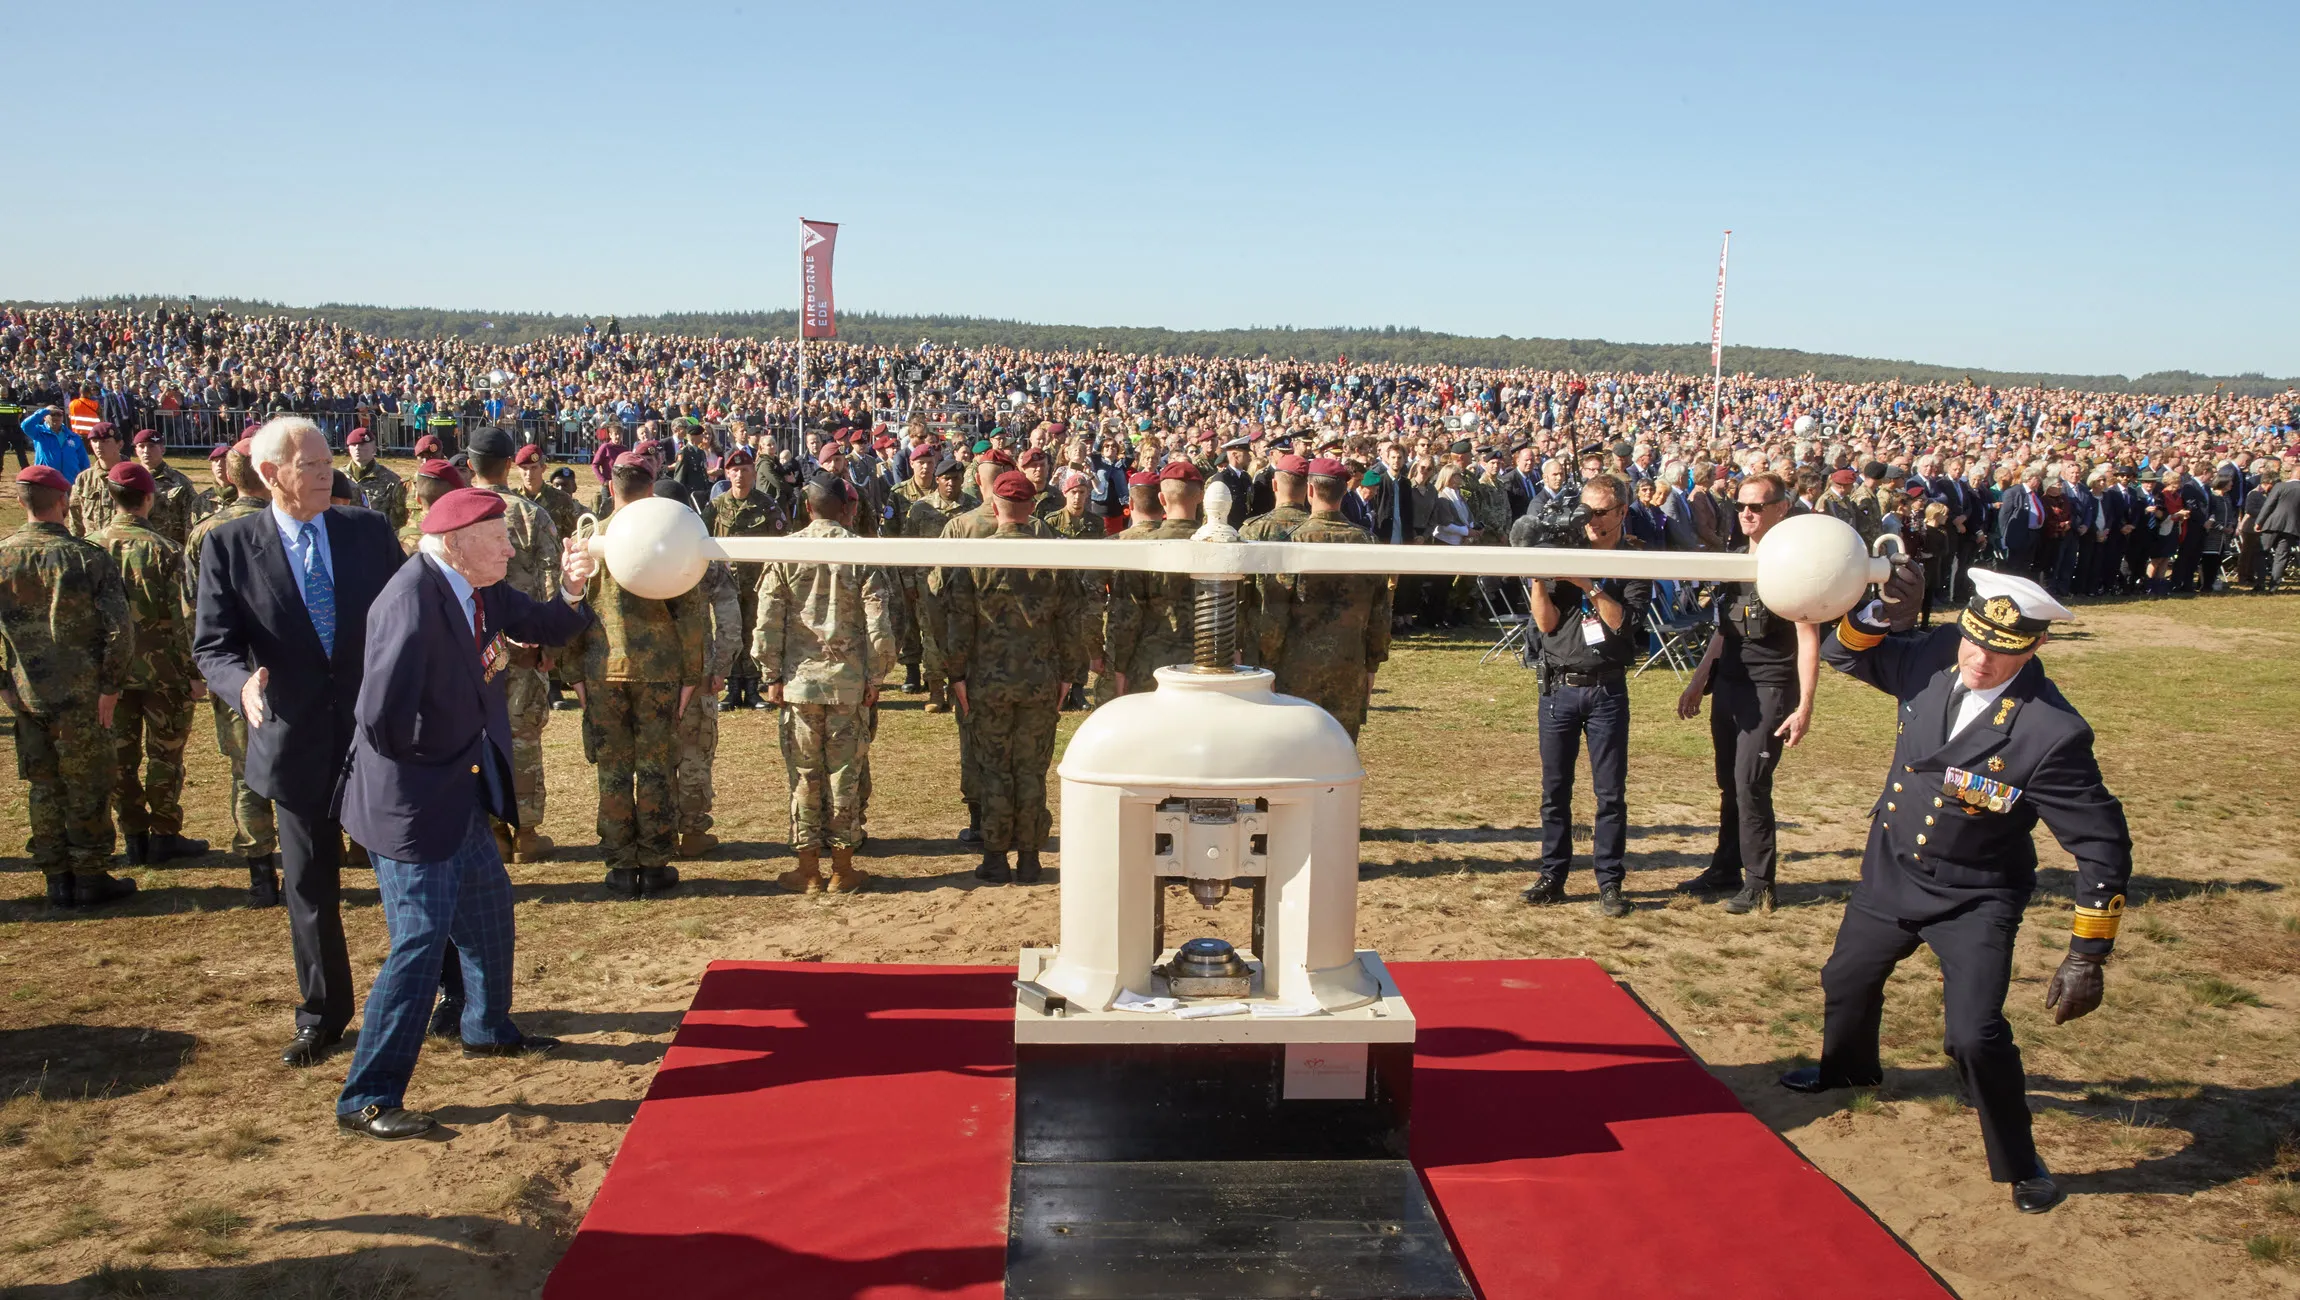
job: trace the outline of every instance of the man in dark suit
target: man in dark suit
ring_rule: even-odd
[[[309,1066],[340,1039],[355,1006],[338,902],[342,834],[330,807],[352,734],[352,708],[360,684],[368,607],[404,558],[388,519],[372,510],[329,506],[334,463],[318,427],[298,417],[281,417],[264,425],[249,439],[249,458],[273,493],[269,508],[216,526],[203,543],[193,647],[198,668],[218,698],[234,703],[248,724],[245,784],[275,807],[300,994],[296,1033],[281,1057],[289,1065]]]
[[[365,672],[355,707],[356,730],[339,797],[342,824],[371,854],[393,944],[367,1000],[358,1049],[337,1107],[340,1128],[380,1139],[408,1138],[432,1128],[431,1117],[403,1109],[405,1090],[421,1047],[451,934],[463,969],[465,993],[460,1032],[465,1056],[526,1055],[549,1051],[556,1041],[521,1033],[509,1018],[514,943],[511,888],[490,819],[517,826],[510,725],[501,671],[511,663],[511,645],[563,645],[586,627],[591,615],[579,602],[594,566],[589,550],[570,538],[561,551],[563,599],[533,600],[503,579],[513,552],[500,493],[460,488],[441,497],[423,516],[420,553],[402,566],[371,606]]]
[[[2000,501],[1997,540],[1999,550],[2003,553],[2005,569],[2015,575],[2034,579],[2037,575],[2036,562],[2044,525],[2044,506],[2042,496],[2042,470],[2027,470],[2021,481],[2006,488]]]
[[[1531,507],[1541,487],[1538,451],[1531,443],[1519,443],[1511,448],[1512,467],[1496,475],[1496,482],[1506,491],[1509,517],[1512,522],[1524,516]]]
[[[1955,625],[1913,634],[1921,581],[1903,564],[1886,585],[1885,599],[1847,618],[1823,646],[1828,663],[1899,700],[1896,752],[1875,809],[1860,876],[1823,974],[1824,1040],[1820,1064],[1783,1074],[1781,1084],[1799,1093],[1882,1083],[1879,1043],[1886,980],[1897,963],[1925,944],[1938,956],[1942,979],[1945,1048],[1979,1114],[1991,1177],[2013,1185],[2013,1200],[2022,1212],[2044,1212],[2062,1197],[2034,1148],[2020,1056],[2002,1009],[2011,978],[2014,938],[2035,886],[2034,828],[2041,820],[2077,862],[2072,939],[2044,997],[2058,1024],[2091,1012],[2103,997],[2102,965],[2114,944],[2131,867],[2131,839],[2122,806],[2106,789],[2093,753],[2091,730],[2034,658],[2052,623],[2074,616],[2033,581],[1976,569],[1974,597]]]

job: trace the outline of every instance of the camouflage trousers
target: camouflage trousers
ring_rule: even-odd
[[[512,735],[511,760],[519,825],[528,828],[540,827],[545,809],[545,791],[542,735],[549,718],[549,678],[540,668],[515,662],[501,673]]]
[[[1168,666],[1186,666],[1194,663],[1195,647],[1191,641],[1170,642],[1162,640],[1144,640],[1137,648],[1130,664],[1123,666],[1127,674],[1127,694],[1135,694],[1157,689],[1156,668]]]
[[[720,707],[718,697],[705,689],[699,689],[677,725],[679,759],[675,775],[675,832],[685,834],[708,832],[713,826],[712,810],[714,802],[713,767],[719,736]]]
[[[791,793],[791,849],[856,848],[860,842],[867,792],[867,760],[872,727],[869,708],[857,705],[784,704],[780,709],[779,736]]]
[[[911,576],[916,570],[906,570],[906,575],[899,583],[905,615],[899,658],[904,665],[920,665],[930,691],[939,693],[947,686],[939,635],[940,602],[929,593],[924,576]]]
[[[246,728],[244,718],[221,698],[211,695],[210,699],[219,751],[228,761],[231,775],[231,807],[234,827],[233,852],[241,857],[262,857],[277,851],[278,845],[274,810],[271,802],[251,791],[245,784]]]
[[[1300,697],[1317,704],[1342,724],[1353,741],[1357,740],[1368,711],[1369,698],[1364,665],[1359,662],[1307,665],[1285,660],[1277,667],[1275,689],[1278,693]]]
[[[752,573],[747,581],[743,579],[742,571],[738,567],[738,604],[741,622],[741,630],[735,655],[727,675],[728,682],[738,684],[755,684],[760,678],[759,670],[750,650],[753,632],[757,623],[757,575]]]
[[[117,699],[113,720],[116,780],[114,794],[119,832],[124,835],[181,833],[183,825],[181,794],[184,777],[183,759],[192,721],[192,703],[184,687],[170,689],[123,691]]]
[[[970,699],[972,741],[967,755],[975,769],[974,785],[981,807],[981,827],[984,851],[1035,850],[1043,845],[1052,827],[1047,798],[1047,774],[1053,760],[1060,703],[1049,694],[1045,699]]]
[[[587,686],[584,716],[586,753],[596,765],[598,793],[597,829],[608,868],[654,867],[668,865],[674,844],[674,774],[677,762],[678,703],[681,687],[676,683],[594,682]]]
[[[110,733],[99,724],[94,702],[50,714],[16,714],[16,747],[20,777],[28,782],[29,852],[36,867],[44,873],[106,869],[116,845],[109,804],[113,784],[114,746]]]

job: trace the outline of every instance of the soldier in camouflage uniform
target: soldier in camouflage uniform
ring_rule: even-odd
[[[1847,497],[1855,512],[1854,525],[1865,541],[1871,542],[1882,533],[1884,517],[1893,512],[1893,505],[1884,489],[1888,468],[1882,462],[1870,461],[1861,468],[1861,481]]]
[[[1816,505],[1819,511],[1852,527],[1861,533],[1864,542],[1873,542],[1875,534],[1867,531],[1868,523],[1864,512],[1851,498],[1850,493],[1859,477],[1850,468],[1833,471]]]
[[[126,599],[116,568],[100,548],[73,538],[65,526],[71,488],[52,466],[35,465],[17,473],[17,493],[28,520],[0,544],[0,698],[14,715],[19,776],[27,781],[31,852],[36,866],[47,876],[47,901],[56,906],[96,905],[129,896],[136,886],[107,874],[114,841],[109,809],[114,757],[109,727],[134,643]]]
[[[499,823],[496,834],[506,862],[530,863],[548,859],[555,845],[539,831],[546,805],[542,735],[551,715],[543,647],[513,645],[501,675],[512,735],[511,759],[518,820],[517,832]],[[557,597],[561,539],[555,524],[541,506],[512,488],[512,457],[518,450],[517,440],[498,425],[475,430],[469,441],[469,467],[474,486],[496,493],[506,502],[505,520],[513,551],[503,579],[528,598],[544,603]]]
[[[1309,518],[1306,502],[1307,462],[1297,454],[1283,453],[1274,458],[1269,482],[1274,501],[1272,510],[1250,518],[1238,529],[1242,541],[1287,541],[1295,529]],[[1265,588],[1272,579],[1266,575],[1239,583],[1239,628],[1256,628]],[[1269,667],[1261,661],[1258,637],[1242,634],[1240,648],[1247,665]]]
[[[1114,575],[1107,621],[1104,658],[1121,694],[1139,693],[1156,689],[1156,668],[1193,662],[1195,583],[1187,574],[1120,572]],[[1196,532],[1204,482],[1202,472],[1188,460],[1172,459],[1158,475],[1163,520],[1146,534],[1152,540],[1188,539]]]
[[[699,586],[706,598],[710,622],[704,686],[681,717],[678,730],[679,764],[675,777],[675,852],[680,858],[703,857],[717,847],[720,841],[712,831],[714,798],[713,769],[719,736],[720,692],[741,643],[748,640],[749,625],[742,622],[734,566],[724,561],[709,563]]]
[[[395,530],[405,529],[410,522],[405,482],[398,473],[378,462],[372,433],[364,428],[354,428],[345,437],[348,462],[343,471],[365,496],[368,507],[386,516]]]
[[[1260,607],[1255,629],[1261,662],[1276,672],[1275,690],[1315,702],[1340,722],[1355,741],[1364,722],[1373,675],[1387,657],[1391,632],[1389,583],[1378,575],[1277,575],[1259,585]],[[1299,542],[1372,543],[1366,532],[1339,514],[1349,472],[1340,462],[1324,458],[1308,463],[1311,516],[1295,528],[1288,540]]]
[[[417,552],[421,536],[420,523],[422,512],[446,493],[466,486],[461,472],[446,460],[433,459],[420,462],[410,495],[416,507],[396,533],[404,551],[410,557]]]
[[[668,600],[645,599],[624,591],[602,566],[584,594],[595,621],[566,651],[570,664],[581,662],[586,757],[596,764],[599,796],[597,822],[610,890],[639,897],[667,892],[677,884],[678,872],[668,863],[674,847],[675,779],[678,721],[703,684],[710,614],[700,587]],[[628,451],[615,459],[610,487],[618,507],[653,495],[654,471],[643,456]]]
[[[97,424],[87,440],[92,461],[71,484],[67,523],[72,536],[83,539],[92,539],[111,523],[115,511],[106,476],[111,467],[122,460],[120,439],[113,426],[106,422]]]
[[[200,510],[199,490],[189,478],[166,463],[164,436],[157,430],[144,430],[133,439],[134,460],[147,471],[154,483],[153,506],[146,521],[154,531],[181,547],[187,542],[191,524]]]
[[[548,481],[550,466],[541,448],[532,444],[520,448],[514,457],[516,491],[542,507],[563,539],[573,536],[584,509],[573,496]]]
[[[943,631],[938,569],[904,565],[891,573],[908,615],[906,626],[916,638],[916,647],[906,641],[898,649],[908,664],[914,654],[927,697],[926,713],[950,712],[942,650]],[[945,455],[930,469],[917,470],[905,489],[924,480],[922,490],[908,496],[903,511],[902,536],[917,538],[941,537],[950,521],[968,509],[959,492],[965,468],[955,457]]]
[[[1046,799],[1046,774],[1052,762],[1059,712],[1071,684],[1083,676],[1089,651],[1084,598],[1075,575],[1066,571],[1001,568],[951,569],[945,594],[946,658],[953,692],[971,722],[972,739],[968,757],[976,767],[975,787],[982,806],[983,859],[975,874],[988,883],[1037,883],[1041,869],[1039,852],[1052,826]],[[1028,524],[1036,490],[1023,473],[1007,472],[995,480],[992,502],[998,525],[993,538],[1028,538],[1038,535]],[[1011,848],[1017,856],[1011,871],[1006,858]]]
[[[777,536],[788,526],[781,510],[768,495],[757,490],[756,455],[746,446],[732,450],[721,464],[729,489],[710,502],[707,515],[713,537]],[[735,565],[732,579],[738,601],[739,627],[732,663],[724,672],[727,678],[725,708],[759,707],[758,670],[750,655],[748,630],[756,625],[757,590],[765,565],[748,562]]]
[[[191,662],[188,588],[183,549],[151,527],[148,520],[158,501],[150,472],[140,463],[124,460],[108,473],[116,508],[113,523],[95,538],[119,570],[134,627],[134,647],[112,719],[117,773],[115,791],[117,823],[130,864],[155,864],[205,855],[208,843],[182,837],[183,756],[195,702],[205,695],[204,681]]]
[[[244,777],[247,742],[246,720],[229,701],[209,695],[218,751],[226,758],[230,771],[230,803],[234,825],[233,852],[248,862],[251,903],[259,908],[280,905],[275,812],[271,802],[246,787]],[[268,508],[268,491],[242,446],[229,449],[215,464],[224,485],[230,489],[231,499],[192,529],[186,543],[185,572],[196,615],[197,578],[204,540],[216,526]]]
[[[1102,670],[1101,652],[1104,634],[1104,620],[1112,574],[1108,571],[1084,570],[1072,572],[1081,602],[1081,617],[1090,639],[1090,667],[1086,675],[1070,677],[1070,687],[1062,706],[1065,710],[1083,710],[1092,706],[1107,674]],[[1063,508],[1041,518],[1056,535],[1075,540],[1104,540],[1110,537],[1100,517],[1088,513],[1086,506],[1093,481],[1086,473],[1065,468],[1057,470],[1054,479]]]
[[[997,531],[997,521],[990,505],[991,485],[999,475],[1014,468],[1011,455],[996,448],[973,461],[970,469],[978,489],[975,505],[948,520],[940,536],[955,539],[988,537]],[[981,843],[981,804],[975,785],[976,768],[969,756],[971,722],[963,710],[954,717],[960,745],[961,795],[968,812],[968,824],[957,837],[961,844],[976,845]],[[949,581],[949,568],[936,568],[929,581],[938,597]],[[1035,536],[1048,537],[1055,535],[1035,515],[1028,526]],[[943,633],[947,647],[947,628]]]
[[[793,892],[850,892],[864,887],[865,875],[853,866],[852,856],[861,839],[871,708],[898,655],[890,607],[896,599],[883,569],[848,565],[776,564],[767,566],[760,585],[752,651],[770,702],[780,708],[779,736],[791,790],[791,844],[798,866],[777,879]],[[860,501],[852,483],[819,473],[805,489],[811,522],[794,537],[848,537]],[[834,864],[827,886],[820,872],[820,856],[828,847]]]

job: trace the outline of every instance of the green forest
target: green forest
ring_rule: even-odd
[[[1331,361],[1344,356],[1358,361],[1553,370],[1706,373],[1710,366],[1707,345],[1622,343],[1593,339],[1471,337],[1403,327],[1306,329],[1277,327],[1191,331],[1152,327],[1055,325],[952,315],[885,315],[861,311],[839,317],[841,342],[908,348],[926,339],[947,347],[1012,347],[1038,351],[1081,351]],[[324,317],[365,333],[394,337],[482,339],[510,343],[578,331],[588,322],[604,328],[614,319],[626,333],[668,333],[722,337],[793,337],[797,328],[797,311],[680,313],[616,318],[334,304],[300,307],[244,300],[113,297],[68,304],[90,308],[220,307],[236,314]],[[2218,386],[2235,395],[2268,396],[2300,386],[2300,378],[2271,378],[2252,373],[2228,377],[2168,370],[2136,376],[2012,372],[1792,350],[1727,345],[1723,360],[1728,373],[1777,377],[1806,375],[1837,382],[1934,381],[2176,395],[2210,392]]]

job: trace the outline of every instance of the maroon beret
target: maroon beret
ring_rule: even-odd
[[[233,444],[230,450],[252,461],[252,438],[244,436]]]
[[[653,469],[653,465],[645,454],[637,450],[623,452],[615,456],[612,463],[615,469],[629,468]]]
[[[504,515],[506,511],[505,499],[499,494],[486,489],[460,487],[439,498],[423,515],[420,526],[422,532],[428,535],[443,534]]]
[[[1003,448],[993,448],[990,452],[986,453],[981,459],[990,463],[1004,466],[1013,467],[1016,463],[1012,455]]]
[[[1010,470],[998,475],[993,484],[992,491],[995,496],[1010,501],[1030,501],[1037,495],[1037,489],[1026,476],[1017,471]]]
[[[437,436],[426,434],[418,438],[413,448],[413,455],[423,456],[427,453],[436,453],[442,448]]]
[[[16,476],[16,482],[20,484],[47,487],[62,491],[68,491],[70,486],[59,470],[47,465],[34,465],[20,470]]]
[[[1127,480],[1130,487],[1154,486],[1158,481],[1158,475],[1148,471],[1138,471],[1129,475]]]
[[[530,444],[520,448],[513,456],[513,463],[520,465],[530,464],[541,460],[544,456],[539,445]]]
[[[1348,467],[1338,459],[1327,457],[1320,457],[1307,462],[1306,473],[1311,477],[1328,478],[1345,478],[1348,474]]]
[[[1273,467],[1275,471],[1298,476],[1308,475],[1309,471],[1309,462],[1297,454],[1287,453],[1277,456],[1273,461]]]
[[[1044,451],[1038,448],[1025,449],[1015,460],[1017,468],[1026,468],[1036,465],[1041,465],[1047,463],[1047,457]]]
[[[158,429],[146,429],[137,433],[132,440],[132,446],[141,446],[149,444],[158,444],[164,446],[164,436]]]
[[[233,449],[227,445],[219,444],[211,448],[207,458],[212,462],[221,462]]]
[[[112,423],[107,421],[99,421],[91,428],[91,437],[98,439],[117,439],[118,431]]]
[[[898,444],[893,438],[886,436],[880,436],[871,443],[874,450],[886,450],[894,447]],[[883,430],[884,425],[878,426]]]
[[[436,458],[423,461],[417,468],[418,477],[430,478],[448,483],[458,490],[464,488],[465,482],[460,472],[448,461]]]
[[[1194,483],[1204,483],[1203,475],[1196,465],[1186,460],[1174,460],[1166,464],[1157,476],[1162,480],[1176,480]]]
[[[346,447],[364,444],[373,440],[372,436],[365,427],[355,427],[347,433],[344,440]]]
[[[722,460],[722,468],[731,468],[737,466],[756,466],[756,453],[748,446],[734,448]]]
[[[1859,476],[1855,471],[1849,468],[1844,468],[1834,471],[1829,477],[1829,482],[1838,486],[1852,486],[1857,480]]]
[[[122,460],[111,467],[106,476],[110,482],[148,494],[155,491],[155,483],[149,471],[141,464],[132,460]]]

